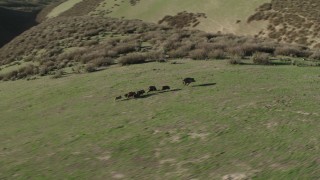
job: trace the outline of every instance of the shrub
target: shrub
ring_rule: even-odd
[[[122,65],[136,64],[143,63],[146,61],[147,57],[145,54],[141,53],[130,53],[126,55],[121,57],[118,59],[118,63],[120,63]]]
[[[320,60],[320,50],[318,50],[314,52],[313,53],[310,57],[312,59],[316,60]]]
[[[254,54],[253,54],[252,58],[251,58],[253,62],[254,63],[256,64],[267,65],[271,63],[269,56],[270,55],[266,53],[262,53],[258,52]]]
[[[189,53],[189,57],[194,60],[203,60],[207,59],[208,55],[207,57],[207,51],[204,49],[196,49],[190,52]]]
[[[109,57],[113,58],[118,56],[118,52],[114,50],[109,50],[108,52],[107,50],[106,56]]]
[[[260,50],[260,45],[256,44],[252,44],[246,43],[248,44],[244,44],[239,47],[242,49],[242,50],[245,56],[251,56],[255,53],[260,51],[261,49]]]
[[[118,53],[116,54],[124,54],[136,51],[138,47],[136,44],[119,44],[112,50]]]
[[[85,71],[91,73],[91,72],[95,72],[97,70],[95,65],[91,63],[87,64],[85,67]]]
[[[234,56],[239,57],[242,59],[245,57],[245,53],[243,49],[241,47],[237,46],[236,47],[228,48],[227,50],[230,55],[234,57]]]
[[[113,64],[113,59],[109,58],[106,58],[100,57],[91,61],[92,64],[96,66],[94,67],[108,66]]]
[[[305,57],[307,56],[309,52],[306,51],[297,47],[291,47],[285,46],[287,47],[277,47],[274,53],[275,53],[275,55],[289,56],[294,57]]]
[[[230,59],[229,59],[228,63],[233,65],[238,64],[242,64],[242,58],[239,56],[235,56],[233,57]]]
[[[169,51],[168,54],[170,57],[171,58],[183,58],[187,56],[188,54],[188,52],[189,50],[182,48],[177,48],[179,49]]]
[[[3,80],[13,80],[26,78],[26,77],[34,75],[38,73],[38,67],[37,67],[33,65],[28,65],[23,67],[22,67],[17,70],[14,70],[6,74],[3,75],[2,74],[0,79]]]
[[[48,74],[49,71],[48,70],[45,66],[41,66],[39,70],[39,74],[40,76],[44,76]]]
[[[62,70],[59,70],[56,72],[55,73],[52,77],[54,79],[60,78],[64,76],[63,75],[66,73]]]
[[[85,64],[94,60],[97,59],[105,57],[105,51],[98,51],[100,50],[90,51],[88,49],[88,52],[82,55],[82,57],[80,59],[83,64]]]
[[[217,50],[213,50],[208,53],[208,58],[213,59],[225,59],[227,55],[226,54],[223,50],[219,49],[215,49]]]
[[[148,61],[157,61],[161,59],[164,59],[164,54],[160,52],[152,51],[150,52],[148,52],[145,54]]]

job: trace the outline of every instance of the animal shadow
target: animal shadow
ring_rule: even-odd
[[[163,91],[159,90],[161,91],[155,91],[157,92],[153,91],[155,93],[144,94],[142,95],[138,98],[137,99],[147,98],[153,96],[160,94],[171,92],[180,91],[183,89],[170,89],[172,90]]]
[[[213,86],[217,84],[218,83],[203,83],[205,84],[193,85],[191,86],[193,87],[202,87]]]
[[[154,94],[159,94],[171,92],[181,91],[183,89],[170,89],[172,90],[159,91],[156,93]]]

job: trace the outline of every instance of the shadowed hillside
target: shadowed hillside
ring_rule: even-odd
[[[45,16],[52,6],[46,6],[50,4],[56,5],[53,2],[60,2],[60,0],[2,0],[0,3],[0,47],[1,47],[12,39],[36,24],[46,18],[42,17]]]
[[[19,10],[28,11],[38,10],[49,4],[53,2],[56,2],[60,0],[1,0],[0,5],[0,7],[5,7],[9,9]]]
[[[36,12],[26,12],[1,8],[0,6],[0,23],[1,21],[0,28],[0,47],[1,47],[15,37],[23,32],[27,29],[37,24],[35,20],[36,14]]]

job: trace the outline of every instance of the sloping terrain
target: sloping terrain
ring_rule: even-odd
[[[306,45],[310,47],[318,48],[320,42],[319,33],[319,22],[317,19],[319,15],[318,7],[320,2],[315,0],[300,1],[292,0],[285,1],[275,0],[257,0],[253,1],[237,0],[232,0],[227,2],[222,0],[202,0],[201,2],[192,0],[124,0],[120,1],[114,0],[62,0],[57,4],[51,6],[40,14],[39,21],[49,18],[60,16],[66,17],[87,15],[133,19],[139,19],[149,22],[173,25],[178,24],[178,28],[185,27],[195,28],[209,32],[215,32],[231,33],[239,35],[248,35],[271,38],[280,42],[291,43]],[[32,9],[44,6],[44,4],[57,1],[5,1],[2,3],[15,8],[19,8],[19,3],[24,2],[26,8]]]
[[[202,0],[201,2],[192,0],[142,0],[138,1],[128,0],[119,1],[115,0],[97,0],[93,1],[83,0],[77,5],[70,7],[70,11],[65,11],[69,15],[77,15],[83,13],[82,10],[86,7],[94,6],[96,10],[91,10],[92,15],[117,17],[118,18],[140,19],[146,21],[156,23],[167,15],[176,15],[181,12],[186,11],[192,13],[204,13],[208,18],[200,18],[201,23],[196,28],[210,32],[215,32],[220,31],[228,33],[253,34],[257,33],[264,27],[262,23],[247,24],[246,22],[247,18],[255,12],[255,9],[264,3],[269,2],[268,0],[257,0],[253,1],[237,0],[232,0],[227,2],[220,0]],[[64,9],[64,7],[58,7],[51,13],[56,14]],[[71,2],[69,3],[75,2],[75,0],[69,0],[65,3]]]
[[[0,82],[0,160],[0,179],[238,179],[320,179],[319,118],[319,90],[320,86],[319,69],[313,67],[240,65],[236,66],[229,65],[224,61],[201,61],[177,60],[176,64],[156,62],[122,67],[112,66],[106,70],[93,73],[54,79],[46,77],[31,81]],[[172,89],[166,92],[161,91],[148,93],[143,98],[114,101],[115,97],[131,91],[145,89],[152,84],[158,88],[168,84]],[[183,86],[182,81],[183,77],[194,77],[197,81],[188,86]]]
[[[265,18],[256,18],[261,14],[271,13],[273,6],[270,1],[218,0],[161,0],[68,0],[49,7],[40,14],[43,22],[20,35],[0,49],[0,179],[191,179],[217,179],[228,180],[265,179],[320,179],[320,142],[319,125],[320,52],[301,45],[283,44],[265,37],[272,37],[265,29],[272,20]],[[159,90],[125,99],[125,93],[147,90],[149,86],[156,86]],[[182,80],[188,76],[197,80],[188,86],[183,85]],[[170,90],[161,90],[161,86],[171,86]],[[238,36],[242,34],[256,35],[260,37]],[[239,35],[225,34],[228,31]],[[283,5],[292,1],[286,0]]]
[[[263,5],[258,9],[256,13],[249,18],[248,21],[251,22],[254,20],[268,20],[269,22],[268,28],[265,30],[260,32],[260,36],[266,36],[271,38],[276,39],[280,42],[295,43],[308,45],[316,48],[320,48],[320,1],[316,0],[309,0],[305,1],[293,0],[288,1],[278,0],[272,0],[272,2]]]
[[[271,0],[264,0],[248,1],[242,0],[232,1],[212,0],[208,1],[178,0],[153,0],[149,1],[141,0],[135,3],[124,1],[107,1],[98,8],[101,13],[107,9],[107,14],[110,16],[141,19],[149,21],[156,22],[167,15],[174,16],[184,11],[192,13],[204,13],[207,17],[199,19],[200,23],[195,27],[210,32],[215,32],[220,31],[226,33],[231,33],[243,35],[258,35],[275,39],[281,42],[301,44],[319,48],[320,44],[320,35],[319,33],[320,23],[319,19],[320,15],[320,1],[316,0],[308,0],[304,1],[294,0]],[[253,21],[249,18],[252,14],[259,21]],[[263,8],[258,8],[261,4]],[[253,12],[257,10],[257,15]],[[184,18],[179,20],[183,22]],[[248,23],[248,17],[250,23]]]
[[[112,18],[83,16],[77,16],[75,17],[59,17],[47,20],[39,25],[25,32],[5,46],[0,51],[0,80],[13,80],[25,78],[36,75],[42,76],[55,74],[64,69],[72,68],[75,73],[79,71],[94,71],[116,63],[124,65],[156,61],[162,60],[163,61],[179,58],[190,58],[195,60],[216,59],[241,59],[248,58],[257,53],[266,53],[267,56],[277,56],[282,55],[294,57],[303,57],[307,58],[318,59],[313,57],[314,52],[305,47],[285,45],[265,39],[260,39],[240,36],[209,33],[197,30],[179,29],[171,27],[144,22],[140,20],[121,20]],[[19,66],[20,69],[12,69],[8,72],[8,68],[17,64],[25,64],[29,62],[28,66],[23,67]],[[265,64],[271,64],[268,60]]]

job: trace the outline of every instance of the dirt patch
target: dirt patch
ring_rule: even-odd
[[[269,129],[273,128],[279,125],[278,124],[277,122],[268,122],[267,124],[266,122],[266,127]]]
[[[163,165],[161,164],[166,164],[167,163],[171,164],[176,162],[176,160],[172,158],[167,159],[161,160],[160,159],[159,164]]]
[[[189,134],[192,139],[197,139],[198,138],[202,140],[203,140],[210,134],[208,133],[191,133]]]
[[[233,174],[229,174],[222,177],[223,180],[246,180],[251,179],[244,173],[235,173]]]
[[[108,155],[106,156],[97,157],[97,159],[101,160],[102,161],[106,161],[110,159],[112,157]]]
[[[171,142],[174,143],[180,142],[180,136],[176,135],[175,135],[171,137]]]

